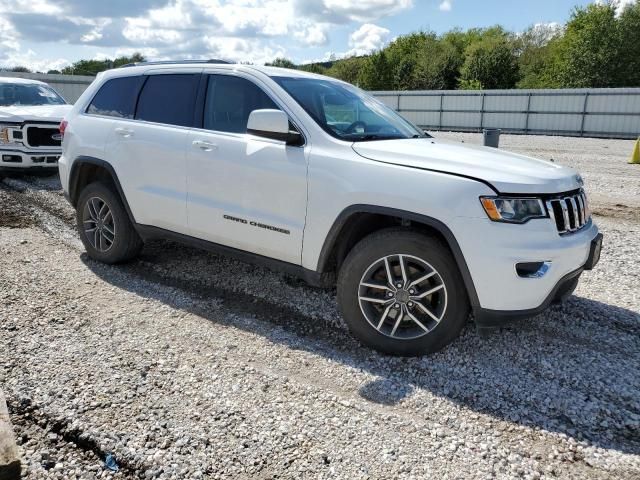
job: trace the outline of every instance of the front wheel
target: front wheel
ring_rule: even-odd
[[[464,284],[456,264],[448,248],[436,238],[409,230],[389,229],[370,235],[357,244],[348,255],[341,268],[338,281],[338,301],[345,320],[353,334],[365,344],[382,352],[398,355],[412,356],[434,352],[442,348],[458,336],[468,318],[469,304]]]

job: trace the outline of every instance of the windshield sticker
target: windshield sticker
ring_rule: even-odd
[[[43,97],[48,98],[57,98],[57,96],[54,92],[43,87],[39,87],[38,90],[38,94]]]

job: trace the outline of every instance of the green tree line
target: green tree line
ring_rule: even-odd
[[[310,64],[297,66],[287,59],[277,59],[273,65],[310,71],[335,77],[369,90],[475,89],[546,88],[618,87],[640,87],[640,3],[628,6],[620,12],[612,3],[576,7],[565,25],[535,25],[520,33],[509,32],[500,26],[482,29],[476,28],[464,31],[457,29],[438,35],[433,32],[423,31],[399,37],[381,50],[367,56],[347,58],[323,64]]]
[[[135,53],[129,57],[125,56],[118,57],[114,59],[90,60],[80,60],[60,70],[50,70],[45,73],[51,74],[82,75],[94,76],[98,73],[112,68],[116,68],[127,64],[145,61],[145,58],[139,53]],[[31,69],[21,66],[9,68],[0,68],[0,71],[6,71],[28,73],[32,73]]]
[[[629,6],[618,12],[614,3],[592,4],[585,7],[576,7],[565,25],[535,25],[520,33],[510,32],[500,26],[463,30],[455,29],[439,35],[427,30],[400,36],[384,48],[369,55],[313,64],[297,65],[285,58],[276,59],[271,65],[304,70],[335,77],[369,90],[477,89],[613,87],[640,87],[640,2]],[[144,61],[144,57],[138,53],[128,57],[100,60],[81,60],[59,71],[51,69],[48,73],[91,75],[129,63]],[[30,72],[26,67],[13,67],[11,71]]]

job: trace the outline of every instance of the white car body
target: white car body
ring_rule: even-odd
[[[105,163],[114,171],[134,222],[147,237],[160,230],[272,259],[312,275],[327,273],[329,250],[352,212],[376,212],[396,216],[404,221],[422,221],[442,231],[461,269],[476,318],[488,326],[501,317],[536,313],[549,304],[563,280],[580,273],[588,260],[592,243],[600,234],[580,196],[576,202],[585,224],[561,235],[553,218],[535,218],[523,224],[502,223],[489,220],[479,197],[506,194],[563,198],[564,193],[582,190],[582,178],[570,168],[493,148],[476,147],[429,138],[359,142],[344,141],[327,134],[293,98],[273,80],[273,76],[325,78],[302,72],[244,65],[199,64],[195,65],[144,65],[108,71],[97,78],[66,116],[67,124],[59,167],[63,188],[73,202],[77,196],[73,166],[89,157]],[[238,76],[253,82],[271,98],[305,137],[304,146],[288,146],[284,142],[247,134],[225,133],[197,128],[169,126],[130,119],[116,119],[84,112],[95,94],[106,81],[120,76],[154,75],[187,71]],[[517,273],[515,265],[522,262],[545,262],[545,272],[525,279]]]
[[[56,168],[61,152],[61,138],[58,128],[59,124],[66,114],[71,110],[72,106],[65,104],[56,104],[52,105],[0,105],[0,169]],[[40,86],[51,89],[46,83],[35,80],[7,77],[0,79],[0,87],[5,84]]]

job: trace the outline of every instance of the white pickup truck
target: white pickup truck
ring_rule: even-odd
[[[0,171],[10,171],[43,170],[48,169],[55,173],[61,152],[61,136],[58,126],[63,117],[72,107],[53,89],[45,83],[35,80],[7,77],[0,77]]]
[[[530,317],[573,291],[583,270],[591,269],[598,262],[602,237],[591,217],[581,178],[575,171],[557,164],[486,147],[472,147],[433,138],[373,98],[346,82],[298,71],[245,65],[177,63],[130,66],[101,74],[82,96],[60,126],[64,135],[60,171],[62,185],[77,214],[78,231],[90,257],[109,264],[134,259],[146,239],[169,238],[254,261],[298,275],[315,284],[336,286],[342,315],[353,333],[366,344],[392,354],[414,355],[438,350],[456,337],[472,312],[481,329],[497,325],[508,319]]]

